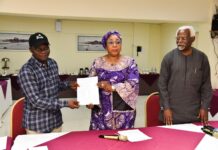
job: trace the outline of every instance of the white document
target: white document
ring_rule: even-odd
[[[217,150],[218,148],[218,139],[216,139],[216,138],[206,134],[202,139],[195,149],[196,150]]]
[[[191,124],[180,124],[172,125],[160,126],[158,127],[173,129],[181,130],[194,132],[198,132],[203,133],[202,129],[201,131],[202,126],[198,126],[190,123]]]
[[[77,78],[77,84],[79,84],[79,87],[77,89],[77,101],[79,101],[79,104],[82,105],[95,104],[99,104],[99,90],[97,85],[98,81],[98,77],[89,77],[85,78]]]
[[[141,141],[150,139],[152,138],[148,136],[144,134],[144,133],[137,129],[132,129],[134,130],[129,130],[119,131],[117,132],[121,135],[127,136],[128,140],[128,141],[133,142]]]
[[[5,150],[7,145],[7,136],[3,137],[0,137],[0,144],[1,142],[0,146],[0,150]]]
[[[14,143],[11,150],[26,150],[30,148],[34,147],[43,143],[54,139],[68,133],[69,132],[59,132],[57,133],[50,133],[36,134],[32,134],[18,135],[14,141]]]
[[[46,146],[40,146],[38,147],[33,147],[27,149],[29,150],[48,150],[48,147]]]

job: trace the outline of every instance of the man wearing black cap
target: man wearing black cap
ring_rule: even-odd
[[[56,132],[61,131],[61,127],[63,122],[62,118],[61,109],[63,107],[78,108],[79,106],[78,102],[74,100],[59,100],[58,95],[59,90],[65,89],[68,87],[74,88],[74,84],[72,82],[68,81],[61,82],[59,76],[58,71],[58,67],[56,61],[50,58],[49,57],[50,51],[49,46],[49,42],[46,36],[42,33],[38,33],[32,34],[29,39],[29,47],[32,56],[27,63],[23,65],[18,76],[18,81],[23,92],[25,96],[25,100],[24,109],[23,126],[26,130],[28,134],[37,133],[41,133]]]

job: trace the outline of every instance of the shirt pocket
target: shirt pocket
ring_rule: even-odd
[[[202,76],[203,70],[202,72],[201,68],[196,68],[192,71],[190,80],[191,84],[192,85],[196,87],[200,87],[202,82]]]

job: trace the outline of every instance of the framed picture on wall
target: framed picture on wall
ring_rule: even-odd
[[[105,50],[102,45],[101,40],[102,37],[100,36],[84,36],[78,35],[77,42],[78,47],[78,51],[105,51]]]
[[[28,41],[31,34],[17,33],[1,33],[0,31],[0,50],[28,50],[29,48],[29,46]]]

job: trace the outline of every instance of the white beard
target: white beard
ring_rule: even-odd
[[[178,48],[180,51],[184,50],[185,46],[178,46]]]

